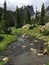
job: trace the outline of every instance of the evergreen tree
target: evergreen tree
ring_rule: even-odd
[[[45,23],[45,11],[44,2],[41,9],[41,23],[39,24],[44,25]]]
[[[19,16],[20,14],[21,23],[22,27],[25,23],[24,22],[24,11],[22,6],[20,9],[19,7],[19,14],[20,12]]]
[[[3,29],[5,33],[7,32],[8,28],[6,17],[6,10],[7,6],[6,8],[7,3],[6,5],[6,0],[4,2],[4,6],[3,15],[4,25],[4,29]]]
[[[6,22],[6,10],[7,6],[6,8],[7,3],[6,5],[6,0],[5,0],[4,5],[4,19]]]
[[[38,22],[38,14],[37,9],[36,7],[36,11],[34,23],[33,23],[35,27],[35,23],[36,25]]]
[[[36,7],[36,12],[35,19],[35,23],[37,23],[38,19],[38,14],[37,9]]]
[[[2,8],[0,8],[0,19],[1,21],[2,12]]]
[[[2,13],[0,25],[1,31],[3,31],[5,26],[4,14],[3,12],[5,11],[2,11]]]
[[[2,21],[1,25],[2,23],[2,28],[4,32],[5,33],[9,33],[8,24],[7,20],[7,16],[6,12],[7,14],[6,9],[7,8],[6,5],[7,5],[5,0],[4,3],[4,8],[2,14]]]
[[[20,13],[18,6],[17,5],[16,14],[16,18],[15,27],[18,28],[22,27],[22,23]]]
[[[2,11],[1,20],[0,24],[0,28],[1,32],[4,31],[5,33],[4,29],[5,29],[6,17],[6,0],[4,3],[4,9]]]
[[[27,8],[26,19],[26,24],[31,24],[31,18],[29,10]]]

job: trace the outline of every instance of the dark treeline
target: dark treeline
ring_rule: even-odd
[[[30,5],[26,6],[23,7],[19,8],[18,7],[17,5],[16,10],[17,11],[11,12],[13,11],[8,11],[7,8],[7,4],[5,0],[4,4],[4,8],[0,8],[0,31],[4,31],[4,33],[8,33],[10,31],[9,28],[9,27],[13,27],[20,28],[24,25],[27,24],[31,24],[32,23],[31,19],[31,15],[32,17],[34,15],[34,11],[33,6],[28,6]]]
[[[6,1],[5,3],[4,1],[4,9],[2,8],[0,8],[0,22],[2,20],[2,16],[6,18],[6,21],[8,25],[6,26],[14,26],[16,21],[17,23],[16,24],[18,23],[19,26],[19,23],[22,23],[22,25],[26,24],[28,22],[24,22],[27,21],[24,19],[28,19],[25,17],[34,15],[34,13],[33,6],[25,6],[20,8],[16,7],[16,11],[12,12],[14,11],[7,11],[6,7],[7,8],[6,4],[7,5]],[[20,19],[21,20],[17,21],[17,17],[20,18]],[[18,8],[18,12],[17,10]],[[28,13],[30,14],[27,14]],[[5,14],[5,15],[4,16],[4,14]],[[18,15],[17,16],[17,14],[18,14]],[[18,17],[18,16],[19,16],[20,17]],[[19,22],[20,21],[22,22]],[[16,26],[16,27],[17,27],[18,26]],[[20,25],[20,27],[21,27],[21,26]]]
[[[21,28],[23,25],[25,25],[25,24],[33,24],[35,26],[36,24],[44,25],[47,20],[46,20],[46,18],[45,18],[46,16],[45,16],[45,7],[44,7],[44,4],[42,5],[41,12],[40,13],[37,11],[37,8],[36,8],[36,14],[34,12],[33,6],[29,6],[29,5],[28,6],[24,6],[24,7],[18,8],[18,6],[16,7],[16,11],[13,12],[12,11],[7,11],[7,4],[6,1],[4,2],[4,8],[2,9],[2,8],[0,8],[0,30],[5,32],[5,33],[8,33],[10,31],[9,27],[16,27],[16,28]],[[34,15],[35,15],[35,18],[34,18]],[[31,19],[31,17],[33,18]],[[33,17],[32,16],[33,16]]]

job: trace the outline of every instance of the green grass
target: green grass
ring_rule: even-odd
[[[4,65],[6,63],[1,60],[1,59],[4,57],[0,55],[0,65]]]
[[[17,29],[13,27],[14,28],[10,28],[12,29],[12,34],[18,34],[16,33],[20,34],[24,34],[25,33],[29,35],[37,38],[37,39],[41,39],[45,40],[49,42],[49,36],[45,36],[40,33],[41,26],[37,26],[39,27],[36,27],[32,29],[21,28]],[[17,36],[13,35],[1,34],[0,35],[1,37],[2,35],[3,39],[4,40],[0,41],[0,51],[1,51],[5,50],[10,43],[16,40],[17,40]],[[4,65],[4,62],[2,61],[1,60],[0,65]],[[49,63],[45,64],[48,65],[49,65]]]
[[[17,34],[17,33],[22,34],[26,32],[26,29],[21,28],[17,29],[15,27],[11,28],[12,30],[13,35],[14,33]]]
[[[5,63],[6,62],[0,61],[0,65],[4,65]]]
[[[34,27],[36,28],[32,29],[20,28],[18,29],[12,28],[12,33],[16,33],[23,34],[25,33],[32,36],[35,36],[33,35],[38,36],[42,34],[38,32],[40,32],[38,27]]]
[[[12,28],[12,33],[16,33],[23,34],[25,33],[31,36],[33,36],[39,39],[42,39],[49,42],[49,36],[44,36],[41,32],[40,34],[40,30],[42,26],[38,26],[32,29],[21,28],[17,29],[16,28]]]
[[[13,27],[14,28],[10,28],[12,29],[12,34],[18,34],[16,33],[23,34],[25,33],[31,36],[35,37],[39,39],[43,39],[49,42],[49,36],[46,36],[46,37],[41,34],[40,31],[41,26],[37,26],[39,27],[36,27],[32,29],[21,28],[17,29]],[[17,39],[18,38],[14,35],[1,34],[0,35],[1,37],[2,35],[4,39],[1,41],[0,42],[0,51],[6,49],[6,48],[9,44]]]
[[[49,62],[48,62],[44,65],[49,65]]]
[[[0,34],[1,37],[2,35],[3,39],[4,40],[0,41],[0,51],[2,51],[6,49],[9,44],[17,40],[17,36],[4,34]]]

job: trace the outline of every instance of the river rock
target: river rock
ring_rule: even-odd
[[[26,33],[25,33],[21,35],[23,36],[21,37],[25,37]]]
[[[24,25],[22,28],[29,29],[29,27],[32,25],[29,24]]]
[[[33,45],[33,43],[30,43],[30,45]]]
[[[2,60],[2,61],[7,62],[8,61],[8,57],[4,57]]]
[[[30,48],[30,51],[32,51],[36,52],[36,50],[32,48]]]
[[[43,54],[41,53],[36,54],[39,56],[43,56]]]
[[[24,46],[23,44],[22,48],[26,48],[25,44]]]
[[[47,49],[45,49],[43,53],[43,55],[47,54]]]
[[[21,35],[23,36],[21,37],[25,38],[29,38],[29,36],[25,33]]]

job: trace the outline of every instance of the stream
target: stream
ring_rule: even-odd
[[[38,41],[34,39],[33,38],[33,37],[26,36],[26,37],[19,36],[18,40],[14,43],[12,43],[12,44],[8,46],[7,50],[5,52],[5,57],[6,55],[9,59],[9,62],[5,65],[43,65],[47,62],[49,62],[49,56],[46,55],[40,56],[37,55],[39,51],[39,41]],[[42,43],[42,42],[41,41],[41,43]]]

